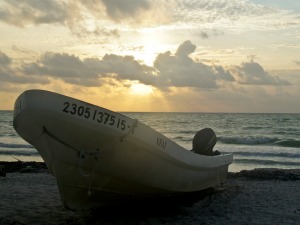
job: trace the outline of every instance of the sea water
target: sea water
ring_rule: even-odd
[[[215,132],[218,138],[217,144],[214,149],[226,154],[233,154],[234,160],[228,170],[233,172],[246,169],[263,168],[276,168],[293,169],[300,168],[300,114],[257,114],[235,113],[136,113],[126,113],[125,115],[138,120],[153,128],[164,135],[188,150],[192,149],[192,140],[196,132],[201,129],[208,127],[212,128]],[[27,161],[43,161],[36,149],[21,138],[15,131],[13,127],[13,111],[0,111],[0,161],[14,161],[18,160]]]

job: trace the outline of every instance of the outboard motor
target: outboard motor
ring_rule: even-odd
[[[205,155],[209,156],[220,155],[220,152],[218,151],[213,151],[213,149],[217,141],[217,138],[215,132],[210,128],[204,128],[196,133],[193,139],[193,146],[192,151],[198,154]]]

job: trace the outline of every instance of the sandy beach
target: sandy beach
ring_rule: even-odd
[[[300,224],[300,170],[257,169],[250,171],[242,171],[238,173],[229,173],[227,182],[220,186],[178,199],[174,199],[166,201],[158,200],[151,202],[130,202],[126,205],[98,209],[91,211],[73,211],[65,209],[61,203],[55,178],[42,166],[36,169],[11,171],[7,173],[5,177],[0,176],[0,225],[6,225],[63,224],[69,225],[76,224],[90,225],[99,224],[139,224],[143,225],[150,224],[231,224],[296,224]]]

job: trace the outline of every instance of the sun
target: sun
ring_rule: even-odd
[[[146,95],[151,95],[149,94],[153,93],[153,89],[152,86],[148,85],[146,85],[139,83],[135,83],[130,86],[130,92],[134,95],[141,95],[145,96]]]
[[[169,50],[170,46],[165,44],[169,41],[163,31],[157,28],[142,28],[138,30],[137,30],[134,37],[134,41],[132,41],[132,37],[131,35],[129,39],[128,37],[128,43],[130,43],[126,45],[122,44],[123,46],[121,53],[123,55],[132,55],[137,60],[148,66],[153,66],[153,64],[158,54]]]

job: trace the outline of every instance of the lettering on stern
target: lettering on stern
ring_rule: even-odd
[[[160,137],[157,137],[156,145],[164,149],[166,149],[167,143],[168,142],[164,139]]]

